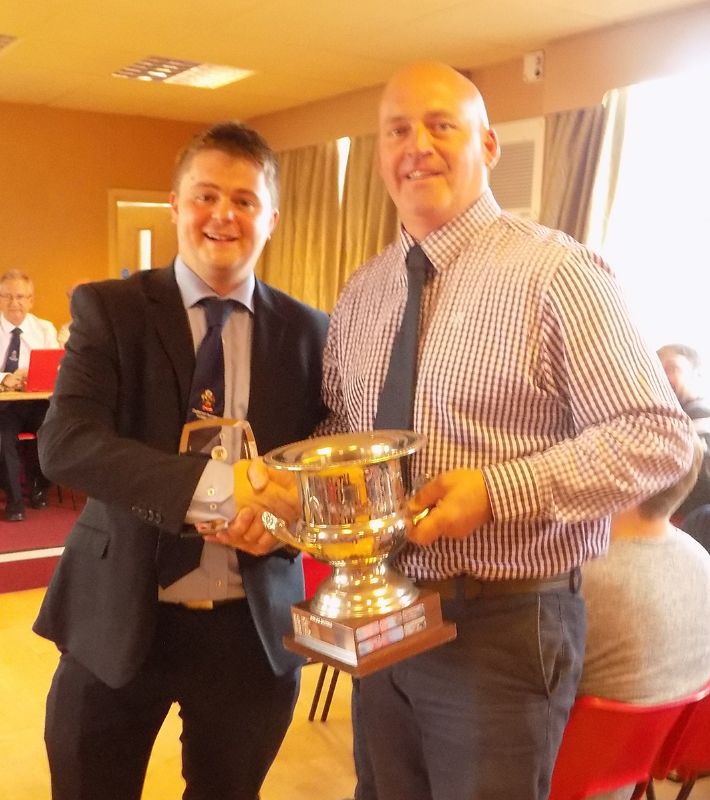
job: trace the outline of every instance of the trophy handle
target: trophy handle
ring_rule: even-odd
[[[241,428],[243,432],[243,444],[247,457],[252,460],[258,458],[258,450],[251,426],[246,420],[238,420],[234,427]]]
[[[276,538],[283,543],[302,551],[307,552],[308,547],[303,541],[290,532],[286,523],[281,519],[269,511],[264,511],[261,517],[263,526]]]
[[[409,495],[410,500],[415,495],[417,491],[427,483],[432,477],[428,474],[424,473],[416,476],[413,481],[412,489]],[[428,507],[412,516],[412,523],[415,527],[420,521],[426,517],[431,509]]]
[[[219,427],[229,427],[241,430],[243,433],[243,448],[247,458],[252,460],[258,458],[258,450],[251,426],[247,420],[237,420],[232,418],[207,417],[187,423],[183,427],[179,447],[179,453],[188,453],[190,436],[194,432],[203,429],[207,429]]]
[[[428,515],[431,509],[432,508],[428,507],[423,509],[423,510],[412,516],[412,524],[415,526]]]

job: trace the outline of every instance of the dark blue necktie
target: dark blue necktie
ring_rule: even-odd
[[[197,351],[187,416],[188,421],[205,416],[223,416],[225,399],[224,356],[222,337],[223,324],[234,306],[234,301],[211,297],[200,300],[199,305],[204,308],[207,327],[206,333]]]
[[[7,373],[14,373],[19,367],[19,358],[21,342],[20,338],[22,330],[18,327],[16,327],[12,330],[3,371]]]
[[[225,396],[224,355],[222,339],[223,324],[235,305],[234,301],[211,297],[200,300],[199,305],[204,308],[207,325],[207,331],[197,350],[187,416],[187,422],[207,416],[222,416],[224,412]],[[199,567],[204,543],[200,537],[184,538],[161,532],[156,555],[159,582],[164,588]],[[215,439],[215,429],[210,428],[193,433],[191,440],[194,449],[208,452]]]
[[[374,423],[374,429],[400,429],[411,430],[413,425],[414,394],[416,385],[418,330],[422,291],[431,263],[419,245],[415,245],[409,251],[406,258],[408,281],[407,300],[400,327],[395,337],[385,380],[379,399],[377,412]]]

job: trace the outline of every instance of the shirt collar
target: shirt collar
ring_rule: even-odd
[[[180,256],[177,256],[174,263],[176,280],[182,299],[184,307],[188,310],[202,299],[208,297],[220,297],[220,299],[232,299],[244,306],[252,313],[254,312],[254,298],[255,278],[253,273],[249,274],[248,278],[224,296],[219,295],[210,287],[192,270],[187,266]]]
[[[5,318],[3,314],[0,314],[0,327],[5,333],[10,334],[16,328],[18,328],[24,333],[28,318],[27,314],[20,325],[16,325],[12,323]]]
[[[419,243],[437,272],[441,271],[453,262],[465,245],[472,239],[479,235],[499,218],[502,212],[490,189],[487,190],[467,209],[446,224],[428,234]],[[405,259],[408,250],[418,242],[402,225],[400,231],[400,243]]]

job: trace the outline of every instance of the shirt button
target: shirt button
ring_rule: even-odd
[[[217,504],[215,503],[210,503],[209,505],[209,509],[212,511],[216,510],[217,508]]]
[[[207,491],[207,495],[210,497],[212,497],[215,495],[216,491],[217,490],[213,487],[209,487]]]

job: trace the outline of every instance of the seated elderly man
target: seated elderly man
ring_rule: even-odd
[[[704,451],[702,444],[697,439],[693,467],[681,481],[629,510],[616,514],[612,519],[610,548],[607,556],[587,563],[583,568],[582,593],[587,603],[588,629],[585,658],[578,693],[643,704],[650,704],[672,700],[698,689],[710,679],[710,554],[693,538],[670,524],[669,518],[694,484]],[[602,796],[618,800],[630,798],[631,788]]]
[[[11,270],[0,277],[0,388],[5,391],[22,390],[26,380],[31,349],[59,348],[57,333],[53,324],[30,313],[34,297],[33,284],[28,275],[18,270]],[[2,402],[0,396],[0,460],[6,492],[5,520],[13,522],[25,520],[25,512],[21,486],[21,464],[17,446],[17,434],[23,431],[35,433],[43,421],[48,405],[47,401],[37,400]],[[44,508],[47,504],[47,481],[41,473],[38,463],[27,463],[27,477],[31,487],[30,504],[35,508]]]

